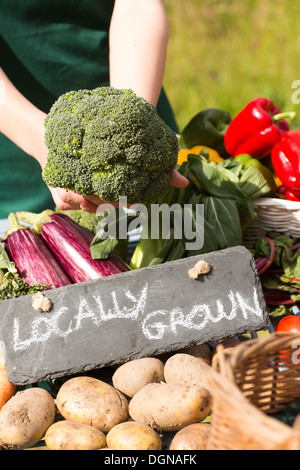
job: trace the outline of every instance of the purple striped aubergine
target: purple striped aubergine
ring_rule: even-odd
[[[43,222],[38,223],[40,230],[40,235],[47,245],[74,283],[82,282],[125,272],[130,269],[119,257],[114,254],[110,254],[107,259],[100,260],[96,260],[91,257],[90,247],[93,237],[89,232],[77,224],[65,214],[58,213],[49,210]],[[34,220],[29,213],[20,212],[19,215],[21,219],[29,223]]]
[[[11,213],[8,217],[10,227],[5,236],[5,248],[10,258],[14,263],[20,276],[30,285],[41,284],[49,285],[49,288],[57,288],[72,284],[71,280],[58,261],[43,240],[39,234],[28,228],[22,227],[18,222],[15,214]]]

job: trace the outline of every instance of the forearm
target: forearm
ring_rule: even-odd
[[[156,106],[161,91],[166,59],[168,36],[168,22],[163,0],[116,0],[110,28],[110,86],[117,88],[130,88],[138,95],[146,99]]]
[[[0,105],[0,132],[2,133],[28,154],[35,158],[43,168],[47,157],[47,150],[44,141],[44,121],[46,114],[37,108],[24,97],[14,86],[0,67],[0,84],[1,88]]]

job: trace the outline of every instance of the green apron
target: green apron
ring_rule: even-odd
[[[109,64],[108,31],[115,0],[0,0],[0,66],[19,91],[37,107],[47,113],[53,103],[59,96],[67,91],[109,85]],[[41,177],[41,169],[38,163],[0,133],[0,218],[6,218],[9,213],[23,210],[38,212],[54,206],[50,192]],[[157,108],[160,115],[171,128],[178,132],[173,113],[164,90],[162,91]]]

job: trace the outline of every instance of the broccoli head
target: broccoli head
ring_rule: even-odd
[[[108,87],[100,87],[93,90],[85,90],[71,91],[59,97],[50,110],[45,121],[45,142],[48,148],[48,158],[42,174],[45,183],[52,187],[59,187],[77,192],[84,196],[96,194],[105,201],[114,202],[126,195],[128,203],[152,202],[166,190],[169,184],[171,170],[176,167],[178,155],[178,140],[176,135],[163,121],[152,104],[137,95],[131,90]]]

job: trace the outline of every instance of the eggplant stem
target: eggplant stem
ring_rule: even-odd
[[[40,233],[43,227],[46,223],[52,223],[51,217],[49,216],[55,212],[50,209],[42,212],[38,214],[30,212],[22,211],[17,212],[16,215],[19,219],[33,227],[34,230],[38,233]]]
[[[19,222],[17,217],[15,213],[11,213],[8,215],[9,229],[5,232],[4,236],[1,241],[5,241],[8,237],[10,235],[15,232],[19,230],[28,229],[28,226],[21,225]]]

